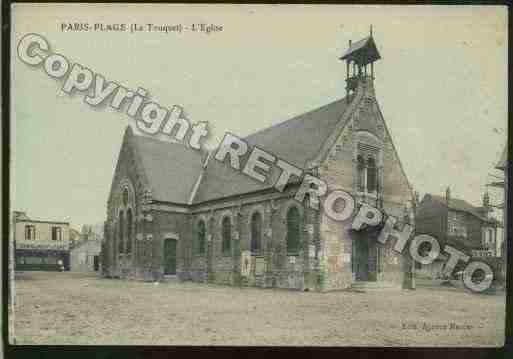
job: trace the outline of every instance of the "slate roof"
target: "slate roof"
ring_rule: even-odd
[[[374,41],[372,37],[370,36],[352,43],[350,47],[342,57],[340,57],[341,60],[345,60],[347,59],[354,60],[358,63],[365,65],[371,62],[373,62],[381,58]]]
[[[306,162],[317,155],[328,136],[332,133],[348,105],[347,99],[343,98],[318,108],[257,132],[244,138],[251,147],[256,146],[300,168],[305,168]],[[228,163],[221,163],[212,157],[209,159],[207,167],[193,202],[197,203],[271,188],[281,173],[279,168],[272,166],[266,183],[261,183],[231,168]]]
[[[133,138],[145,172],[148,178],[152,192],[152,197],[157,200],[181,204],[188,204],[189,197],[195,183],[202,169],[202,159],[205,153],[188,148],[180,143],[175,143],[167,142],[134,134]]]
[[[279,168],[272,166],[266,183],[262,183],[242,173],[231,168],[228,161],[222,163],[214,159],[212,154],[204,171],[203,164],[207,153],[188,148],[181,143],[175,143],[133,134],[133,140],[152,191],[152,197],[156,200],[179,204],[188,204],[192,194],[194,197],[192,203],[196,203],[263,190],[271,188],[281,173]],[[328,136],[332,133],[348,105],[347,99],[343,98],[313,110],[259,131],[244,138],[250,146],[249,152],[255,145],[300,168],[304,168],[307,161],[317,155]],[[199,185],[194,189],[199,180]],[[132,133],[131,129],[126,129]]]

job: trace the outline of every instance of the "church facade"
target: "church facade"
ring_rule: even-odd
[[[188,148],[184,144],[166,142],[137,135],[128,127],[125,132],[108,200],[104,247],[102,251],[102,271],[105,276],[145,280],[161,280],[173,275],[179,279],[242,286],[274,287],[305,290],[328,291],[366,284],[401,287],[412,265],[407,258],[391,250],[392,240],[383,245],[377,242],[378,230],[373,228],[353,231],[350,222],[335,222],[321,210],[313,210],[306,204],[293,200],[300,183],[290,181],[281,193],[272,187],[281,172],[276,169],[271,170],[269,183],[261,183],[214,159],[213,155]],[[380,57],[372,35],[352,44],[341,59],[347,64],[346,97],[258,132],[245,138],[249,146],[257,146],[325,181],[330,189],[341,189],[353,195],[357,203],[367,203],[380,208],[387,214],[413,221],[412,192],[377,101],[374,89],[374,64]]]

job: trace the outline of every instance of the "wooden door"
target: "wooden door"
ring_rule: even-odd
[[[368,241],[366,237],[358,234],[353,243],[354,248],[355,252],[354,258],[355,262],[354,264],[355,268],[355,279],[357,280],[364,281],[368,280],[369,264],[369,250]]]
[[[175,275],[176,273],[176,253],[177,241],[174,239],[166,239],[164,245],[164,274],[169,275]]]

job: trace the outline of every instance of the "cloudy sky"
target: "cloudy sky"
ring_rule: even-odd
[[[368,35],[371,23],[382,60],[375,64],[377,97],[409,180],[421,194],[428,192],[442,194],[449,185],[453,195],[479,205],[482,193],[506,140],[507,124],[507,11],[502,7],[351,6],[261,6],[92,5],[16,4],[13,13],[12,49],[27,32],[41,34],[48,40],[51,50],[129,88],[144,87],[154,100],[164,106],[181,105],[192,122],[208,121],[211,134],[209,146],[215,146],[226,131],[242,136],[344,97],[345,64],[337,59],[345,51],[349,39],[355,41]],[[125,113],[106,108],[95,109],[84,103],[84,93],[77,92],[72,96],[59,94],[63,81],[50,78],[41,67],[31,67],[21,62],[12,50],[11,181],[11,206],[13,210],[23,210],[35,218],[71,221],[73,227],[104,221],[106,203],[124,127],[135,124]],[[165,24],[211,24],[223,26],[223,31],[215,33],[156,33],[62,32],[62,22]],[[499,202],[500,193],[492,189],[492,198]]]

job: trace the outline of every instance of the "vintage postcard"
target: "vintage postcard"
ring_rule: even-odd
[[[504,346],[506,307],[507,201],[508,23],[506,6],[203,5],[149,4],[44,4],[16,3],[11,6],[10,51],[10,137],[9,344],[274,346],[497,347]]]

